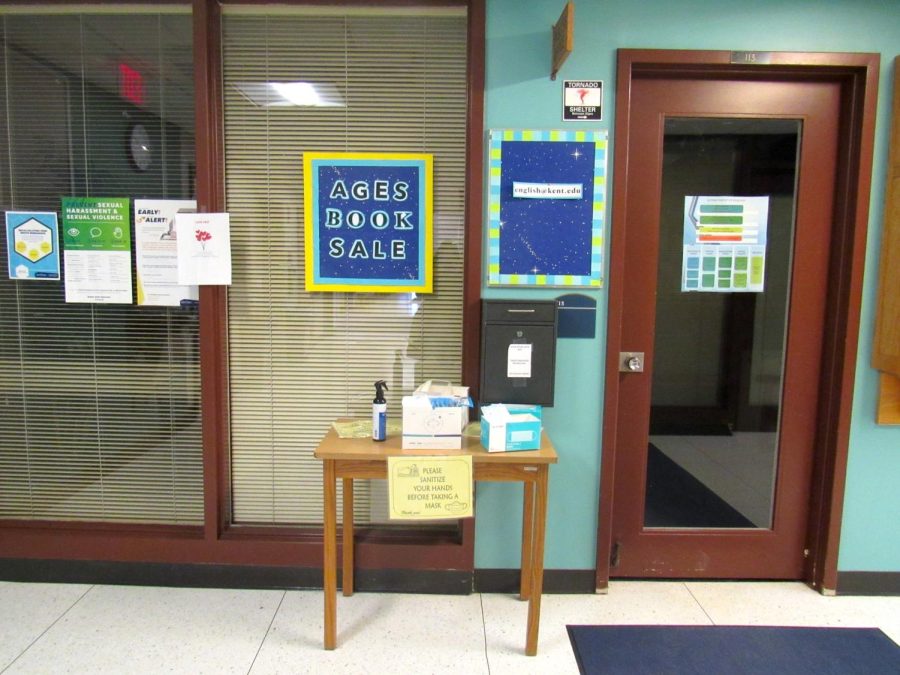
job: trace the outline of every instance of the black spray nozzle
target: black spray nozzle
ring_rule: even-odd
[[[381,403],[385,402],[384,395],[384,391],[389,389],[385,380],[379,380],[374,383],[376,391],[376,396],[374,400],[375,403]]]

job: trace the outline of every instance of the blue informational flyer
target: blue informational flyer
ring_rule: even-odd
[[[60,280],[60,264],[58,226],[57,214],[53,212],[28,212],[6,211],[6,228],[9,278],[20,280]]]

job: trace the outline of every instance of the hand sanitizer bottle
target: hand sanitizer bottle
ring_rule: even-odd
[[[387,409],[387,404],[383,392],[389,388],[384,380],[380,380],[374,383],[376,393],[372,408],[372,418],[373,426],[372,437],[374,441],[384,441],[386,437]]]

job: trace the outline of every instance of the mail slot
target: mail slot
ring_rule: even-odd
[[[482,342],[479,399],[482,404],[497,403],[522,403],[552,406],[554,401],[555,355],[557,332],[557,301],[482,300]]]

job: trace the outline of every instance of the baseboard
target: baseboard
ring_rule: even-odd
[[[838,572],[836,595],[900,596],[900,572],[855,572]]]
[[[245,566],[214,564],[183,564],[132,562],[64,560],[0,559],[0,580],[7,581],[214,588],[267,589],[323,589],[323,577],[321,568]],[[463,595],[471,593],[473,588],[473,573],[469,571],[445,570],[372,570],[360,569],[355,572],[354,588],[361,592],[389,592]],[[338,578],[339,589],[341,575],[339,571]]]
[[[457,595],[467,595],[473,592],[474,583],[472,571],[444,570],[419,570],[385,569],[375,570],[357,569],[354,576],[354,589],[364,592],[388,592]]]
[[[68,560],[0,559],[0,579],[7,581],[95,584],[219,588],[242,588],[265,589],[288,588],[294,589],[323,588],[322,569],[285,567],[242,566],[215,564],[175,564],[171,563]]]
[[[242,566],[214,564],[192,564],[59,560],[0,559],[0,580],[7,581],[218,588],[275,589],[321,589],[323,583],[321,568]],[[404,570],[390,569],[376,570],[358,569],[355,575],[355,589],[361,592],[388,592],[463,595],[473,592],[496,593],[518,593],[521,575],[518,569],[478,569],[473,572],[454,570]],[[871,595],[900,596],[900,572],[838,572],[836,595]],[[545,570],[543,592],[549,594],[595,594],[595,570]]]
[[[588,570],[560,570],[553,569],[544,571],[543,586],[543,594],[595,594],[596,571],[592,569]],[[487,593],[518,593],[520,586],[520,573],[518,569],[476,569],[475,574],[475,591]]]

